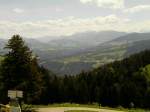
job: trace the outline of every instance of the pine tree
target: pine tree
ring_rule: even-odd
[[[14,35],[8,42],[5,48],[6,50],[7,48],[8,52],[5,56],[5,58],[3,61],[1,65],[1,81],[4,86],[3,90],[5,95],[7,92],[7,90],[20,90],[24,91],[24,98],[26,103],[33,103],[39,100],[40,96],[42,92],[42,75],[38,69],[39,68],[38,65],[37,60],[35,56],[33,56],[31,51],[20,36],[18,35]]]

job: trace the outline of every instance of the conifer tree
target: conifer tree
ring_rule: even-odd
[[[6,45],[5,49],[9,50],[7,51],[9,52],[5,55],[5,59],[2,61],[1,68],[1,81],[4,86],[3,90],[5,95],[7,92],[7,90],[20,90],[24,91],[24,98],[26,103],[34,103],[38,101],[42,92],[42,74],[39,69],[36,57],[32,55],[32,53],[28,46],[25,43],[22,38],[18,35],[14,35],[8,42]]]

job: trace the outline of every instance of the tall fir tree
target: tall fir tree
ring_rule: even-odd
[[[36,57],[32,55],[32,53],[28,46],[26,45],[22,38],[18,35],[14,35],[8,42],[5,48],[6,50],[7,48],[8,52],[5,56],[5,58],[2,62],[1,67],[1,74],[0,81],[1,79],[1,84],[4,85],[2,89],[3,91],[3,98],[4,98],[8,97],[4,94],[7,94],[7,90],[20,90],[24,91],[24,99],[26,103],[34,103],[38,101],[42,92],[42,88],[43,83],[42,78],[42,74],[39,69]]]

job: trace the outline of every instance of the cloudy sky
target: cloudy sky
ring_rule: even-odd
[[[98,31],[111,30],[129,32],[150,32],[150,0],[0,0],[0,38],[5,38],[9,37],[14,34],[19,34],[25,37],[31,37],[33,38],[47,36],[54,36],[71,35],[75,33],[90,31]]]

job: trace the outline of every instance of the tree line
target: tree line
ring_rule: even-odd
[[[131,107],[150,108],[150,51],[146,50],[137,54],[132,55],[120,61],[115,61],[111,63],[101,66],[88,72],[83,71],[79,74],[72,76],[68,74],[64,76],[58,76],[43,67],[38,65],[37,56],[33,55],[32,51],[29,49],[23,40],[19,35],[14,35],[8,42],[5,48],[9,52],[4,56],[4,60],[1,62],[0,69],[0,102],[4,103],[7,102],[8,97],[7,96],[7,90],[11,89],[16,90],[20,90],[24,91],[24,97],[23,99],[25,103],[30,104],[39,104],[62,103],[66,102],[75,103],[80,103],[84,104],[91,103],[99,103],[99,105],[106,106],[116,107],[117,106]]]

